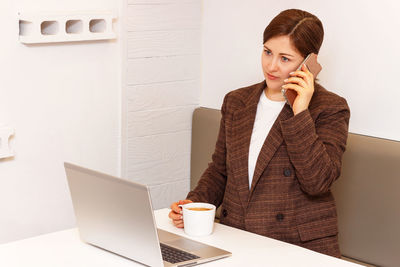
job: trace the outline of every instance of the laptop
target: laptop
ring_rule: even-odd
[[[85,242],[149,266],[190,266],[230,256],[230,252],[195,241],[157,228],[155,222],[148,186],[87,169],[70,163],[64,163],[66,173],[78,227],[81,238]]]

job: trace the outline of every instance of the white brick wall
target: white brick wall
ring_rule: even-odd
[[[193,110],[199,104],[200,86],[200,50],[201,0],[127,0],[126,57],[125,61],[126,71],[123,83],[124,109],[123,119],[125,132],[124,137],[123,171],[125,178],[149,185],[151,192],[154,208],[168,207],[172,201],[184,198],[189,190],[191,129],[191,119]]]

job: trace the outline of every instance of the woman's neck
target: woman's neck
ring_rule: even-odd
[[[264,90],[264,92],[267,98],[273,101],[285,101],[285,99],[281,91],[282,90],[274,90],[267,87]]]

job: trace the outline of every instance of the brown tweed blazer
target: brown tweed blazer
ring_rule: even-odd
[[[308,109],[294,116],[290,107],[286,104],[272,127],[259,154],[250,191],[248,181],[248,160],[249,146],[259,98],[266,85],[264,81],[257,84],[230,92],[225,96],[221,111],[222,115],[219,133],[212,161],[202,176],[196,188],[188,194],[187,198],[197,202],[209,202],[221,207],[221,223],[262,235],[305,247],[329,255],[340,257],[337,235],[338,231],[335,202],[330,190],[331,185],[340,175],[342,154],[345,150],[350,112],[346,100],[326,90],[320,84],[315,84],[315,91]]]

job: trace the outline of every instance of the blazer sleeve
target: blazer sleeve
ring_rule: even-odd
[[[208,167],[202,175],[199,181],[197,186],[187,195],[187,199],[189,199],[195,202],[205,202],[214,204],[218,207],[222,201],[225,189],[227,176],[226,165],[226,139],[225,124],[227,113],[226,115],[226,110],[228,95],[226,95],[221,109],[221,113],[222,115],[220,123],[220,127],[216,144],[215,150],[212,156],[212,160]]]
[[[340,101],[330,105],[324,109],[314,121],[308,109],[287,120],[281,121],[281,128],[284,140],[285,140],[290,160],[294,166],[296,175],[302,190],[309,195],[318,195],[323,194],[330,190],[332,183],[340,176],[342,155],[344,153],[347,140],[350,111],[345,99],[340,98]]]

